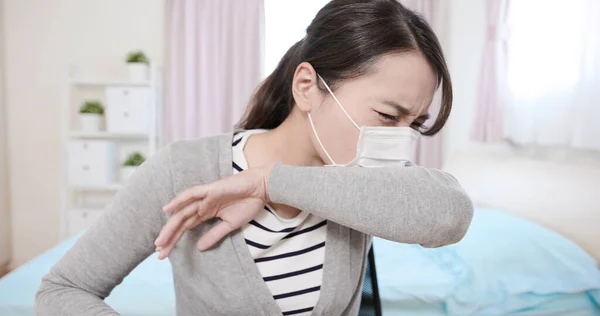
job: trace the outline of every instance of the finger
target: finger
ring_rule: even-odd
[[[204,251],[212,247],[226,236],[235,230],[231,224],[227,222],[223,221],[212,228],[201,237],[197,243],[197,247],[199,251]]]
[[[189,218],[183,223],[182,228],[183,229],[187,231],[188,230],[190,230],[200,224],[203,220],[199,215],[195,214],[196,215]]]
[[[178,212],[173,215],[169,219],[165,225],[162,229],[158,237],[155,241],[155,246],[164,247],[177,231],[183,222],[184,223],[187,218],[194,215],[194,213],[188,214],[184,212]]]
[[[205,213],[205,209],[202,207],[205,200],[198,200],[188,204],[179,211],[179,212],[183,214],[183,216],[187,218],[188,217],[194,214],[198,214],[196,215],[201,216]]]
[[[154,243],[157,248],[157,249],[166,247],[169,243],[171,239],[175,236],[176,233],[180,228],[183,222],[183,220],[177,222],[177,225],[173,225],[174,222],[172,222],[168,221],[167,223],[162,229],[155,241]],[[169,225],[169,228],[167,229],[167,225]]]
[[[187,201],[181,204],[180,204],[178,208],[171,210],[173,211],[165,212],[166,213],[174,214],[176,213],[183,209],[187,208],[190,204],[192,204],[196,202],[196,200],[192,199],[191,199]]]
[[[201,199],[205,197],[207,192],[209,188],[209,184],[204,185],[200,185],[195,187],[189,188],[185,190],[174,198],[168,203],[163,207],[163,211],[167,213],[172,212],[179,209],[189,201],[195,199]]]
[[[169,255],[183,234],[186,230],[182,229],[179,229],[175,234],[174,238],[171,240],[169,244],[161,248],[159,252],[158,259],[161,260],[169,256]]]
[[[168,242],[165,246],[157,247],[159,253],[159,259],[163,259],[167,257],[171,252],[179,241],[184,233],[190,230],[198,225],[202,222],[201,218],[197,215],[187,218],[185,222],[179,226],[173,237]]]
[[[192,229],[202,223],[203,219],[196,214],[188,218],[178,229],[175,233],[173,238],[171,238],[165,246],[157,247],[161,249],[157,250],[165,255],[159,255],[159,259],[161,259],[168,256],[172,250],[176,245],[179,241],[184,233]]]

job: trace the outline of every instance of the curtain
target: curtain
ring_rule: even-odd
[[[474,125],[470,136],[471,140],[481,142],[498,142],[503,140],[503,124],[502,95],[504,94],[506,78],[506,50],[508,29],[507,12],[508,12],[509,0],[487,0],[485,4],[486,10],[485,16],[486,22],[486,34],[481,67],[479,82],[477,89],[477,101]]]
[[[569,2],[554,0],[530,0],[511,3],[510,18],[512,31],[508,49],[508,86],[504,130],[504,136],[516,144],[600,150],[600,105],[600,37],[597,32],[600,28],[600,2],[596,0],[574,0]]]
[[[442,42],[444,23],[445,2],[440,0],[399,0],[403,5],[421,15],[430,25]],[[432,168],[440,168],[443,162],[443,130],[435,136],[429,137],[422,137],[418,140],[416,152],[415,163],[420,166]],[[435,95],[429,110],[431,117],[429,122],[434,122],[440,109],[441,101],[441,94],[438,90]]]
[[[163,142],[203,137],[231,131],[243,114],[250,96],[262,79],[263,63],[264,5],[262,0],[169,0],[166,4],[166,49],[163,122]]]

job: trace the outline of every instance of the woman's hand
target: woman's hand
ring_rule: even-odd
[[[267,189],[267,181],[271,166],[266,166],[249,169],[224,179],[212,183],[189,188],[178,195],[163,208],[164,212],[173,214],[161,231],[155,242],[160,259],[166,258],[184,233],[205,221],[218,216],[222,221],[202,236],[197,243],[197,248],[202,251],[210,248],[230,233],[246,224],[256,217],[268,202]]]

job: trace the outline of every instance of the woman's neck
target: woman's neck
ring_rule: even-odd
[[[244,148],[244,153],[249,167],[256,167],[268,164],[276,163],[280,163],[297,166],[321,166],[324,164],[316,152],[311,140],[311,129],[303,127],[303,123],[308,124],[307,122],[302,122],[302,115],[291,115],[280,126],[267,132],[253,135],[249,137]],[[280,217],[289,219],[297,216],[301,211],[290,206],[277,204],[271,205]]]
[[[318,155],[312,142],[311,131],[308,126],[308,122],[303,122],[301,115],[292,115],[278,127],[265,133],[252,135],[248,140],[244,149],[244,153],[248,162],[249,167],[265,165],[271,163],[280,163],[297,166],[321,166],[325,164]]]

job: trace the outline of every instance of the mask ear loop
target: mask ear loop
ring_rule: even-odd
[[[320,146],[326,155],[329,160],[330,160],[333,166],[337,165],[330,155],[329,154],[323,145],[319,137],[315,127],[313,123],[312,118],[310,113],[308,113],[308,118],[314,134]]]
[[[348,118],[357,129],[360,130],[360,128],[351,117],[347,112],[335,95],[327,84],[322,77],[318,74],[317,75],[322,82],[323,83],[330,94],[342,110]]]

